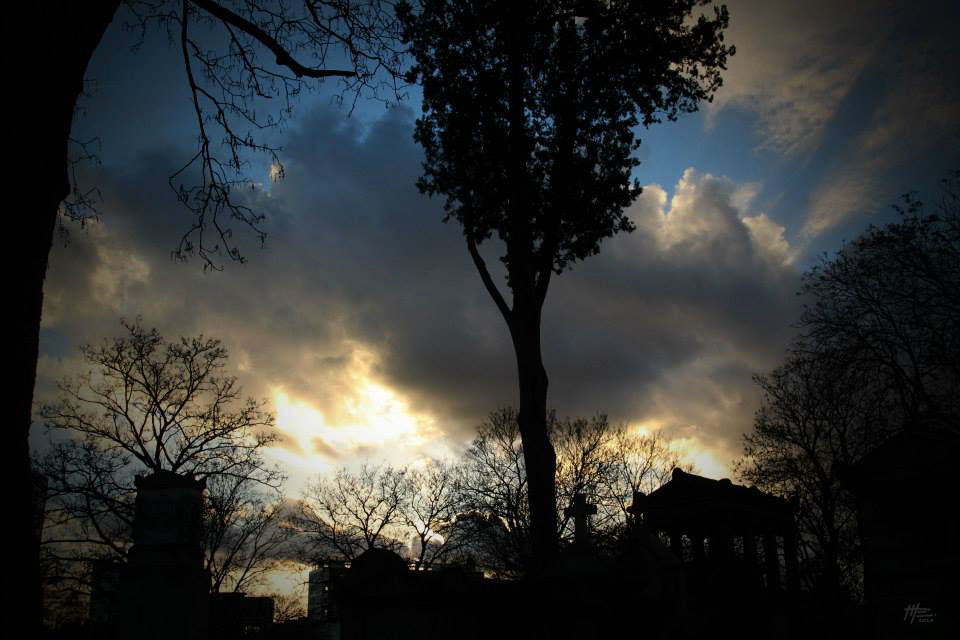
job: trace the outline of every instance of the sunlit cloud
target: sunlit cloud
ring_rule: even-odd
[[[724,247],[728,249],[724,253],[731,263],[750,263],[743,257],[753,255],[775,267],[790,266],[796,255],[785,236],[786,228],[771,218],[764,212],[753,212],[753,205],[763,186],[757,182],[737,184],[728,178],[717,176],[688,167],[674,187],[673,196],[668,200],[666,192],[659,184],[647,184],[635,210],[645,209],[650,212],[636,216],[639,226],[656,239],[659,250],[668,256],[691,255]],[[747,251],[746,242],[752,245],[752,251]]]
[[[280,180],[284,177],[284,170],[283,166],[275,162],[270,165],[269,171],[269,178],[271,183],[276,182]]]
[[[660,431],[670,451],[677,455],[682,463],[692,464],[696,474],[717,479],[731,476],[730,456],[728,452],[703,440],[699,434],[700,430],[694,425],[671,429],[668,425],[673,421],[668,417],[663,418],[650,418],[628,424],[628,434],[640,437],[656,436]]]
[[[716,451],[709,447],[697,436],[677,438],[673,443],[677,450],[683,452],[684,458],[694,465],[695,472],[699,475],[715,479],[727,478],[731,477],[731,466],[723,452]]]
[[[334,406],[319,408],[308,400],[294,396],[281,386],[271,388],[271,397],[276,413],[276,423],[281,436],[280,444],[270,452],[283,461],[310,472],[327,471],[342,464],[368,460],[391,460],[400,451],[405,461],[415,461],[416,455],[411,456],[411,452],[421,452],[429,457],[427,451],[443,437],[434,417],[426,413],[412,410],[408,401],[400,394],[376,379],[374,374],[379,358],[373,351],[354,345],[351,363],[346,367],[340,387],[346,390]]]

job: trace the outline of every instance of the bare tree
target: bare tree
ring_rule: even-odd
[[[262,584],[267,574],[283,564],[282,552],[293,531],[286,525],[282,508],[282,494],[275,490],[266,490],[242,475],[226,476],[213,475],[207,478],[207,491],[205,497],[204,532],[204,555],[205,565],[211,576],[211,591],[247,591]]]
[[[457,484],[456,468],[453,464],[441,461],[432,461],[421,469],[408,469],[406,473],[406,484],[401,509],[403,521],[412,533],[412,544],[410,550],[410,558],[415,569],[427,569],[458,557],[458,553],[469,541],[462,530],[454,526],[460,505]]]
[[[93,438],[86,438],[81,441],[70,441],[56,444],[36,465],[48,480],[46,513],[42,538],[47,561],[81,562],[96,558],[124,558],[132,542],[135,489],[133,478],[135,471],[128,457],[118,453],[103,450]],[[66,575],[77,575],[76,569],[71,569]],[[56,574],[48,574],[48,579],[56,579]]]
[[[635,490],[651,491],[668,480],[674,466],[692,470],[692,466],[682,463],[680,455],[661,434],[642,435],[623,425],[610,425],[606,415],[598,414],[590,418],[557,419],[552,412],[548,415],[551,439],[557,453],[557,513],[562,515],[576,493],[582,494],[599,508],[593,523],[594,535],[604,543],[615,541],[622,533]],[[492,412],[479,429],[477,437],[465,453],[459,482],[460,506],[466,516],[461,525],[470,528],[472,546],[480,563],[493,573],[508,577],[523,575],[530,560],[529,513],[526,472],[516,412],[509,407]],[[557,515],[557,536],[563,541],[572,542],[573,528],[569,517]]]
[[[48,430],[67,435],[34,463],[48,481],[47,515],[42,540],[48,583],[60,591],[88,592],[88,573],[80,566],[101,558],[124,562],[132,542],[136,475],[166,470],[206,478],[208,489],[205,495],[205,558],[214,578],[213,589],[240,588],[257,580],[272,563],[271,556],[285,536],[274,510],[284,476],[261,458],[262,449],[275,440],[272,415],[264,410],[262,401],[242,400],[236,378],[224,373],[228,353],[218,341],[201,337],[166,342],[156,330],[146,330],[137,323],[123,323],[128,335],[94,346],[81,348],[89,369],[75,380],[63,380],[61,402],[42,407]]]
[[[647,434],[629,429],[625,424],[611,427],[610,441],[605,455],[606,464],[602,479],[604,486],[601,492],[606,507],[624,519],[629,517],[628,507],[632,504],[634,494],[638,492],[650,493],[670,480],[673,469],[678,468],[691,473],[696,471],[693,464],[685,461],[681,452],[675,448],[667,437],[658,432]]]
[[[268,597],[272,598],[274,602],[274,623],[283,623],[307,617],[307,609],[305,605],[306,598],[306,594],[301,591],[293,593],[285,593],[273,592],[265,594]]]
[[[515,577],[521,575],[530,562],[529,499],[525,463],[516,412],[511,408],[502,408],[492,412],[480,426],[477,435],[464,455],[458,482],[459,501],[464,517],[458,519],[458,525],[463,531],[462,535],[470,535],[480,563],[496,575]]]
[[[333,77],[340,82],[340,98],[356,103],[362,94],[387,101],[400,99],[399,72],[402,56],[398,27],[390,3],[377,0],[304,0],[298,3],[243,2],[231,3],[202,0],[162,3],[151,0],[128,0],[142,38],[155,25],[166,30],[182,59],[198,130],[196,153],[168,180],[182,203],[196,215],[193,224],[183,237],[175,254],[182,258],[196,252],[209,267],[217,267],[220,255],[240,262],[244,259],[232,238],[231,223],[239,223],[262,241],[266,237],[260,225],[264,218],[238,198],[239,187],[251,184],[245,172],[249,152],[266,153],[279,176],[284,172],[278,148],[264,141],[263,131],[279,127],[292,111],[295,98],[318,81]]]
[[[326,559],[349,561],[367,549],[382,548],[398,551],[403,549],[403,505],[407,483],[405,470],[386,466],[376,466],[365,464],[356,474],[343,467],[330,477],[321,476],[308,486],[303,499],[300,512],[294,519],[295,526],[310,539],[309,561],[316,562]]]
[[[801,336],[792,348],[805,358],[813,358],[887,389],[886,422],[900,427],[933,418],[949,425],[960,420],[960,220],[960,171],[944,181],[940,196],[931,209],[911,194],[904,196],[902,205],[895,207],[901,220],[881,228],[871,227],[832,257],[826,258],[804,275],[802,290],[808,301],[800,320]]]
[[[738,476],[761,489],[796,500],[802,565],[801,578],[807,588],[815,588],[832,598],[838,598],[841,589],[854,596],[860,593],[861,568],[855,500],[843,483],[843,470],[856,461],[877,442],[874,428],[884,405],[884,392],[870,386],[868,381],[848,376],[834,369],[823,371],[824,363],[794,355],[787,363],[768,375],[754,377],[764,391],[764,399],[756,417],[753,431],[744,436],[744,455],[736,464]]]
[[[105,342],[99,348],[88,345],[80,348],[87,364],[95,368],[82,373],[77,380],[66,379],[59,385],[62,395],[60,403],[42,406],[41,414],[48,429],[65,431],[104,453],[119,455],[149,471],[165,470],[202,477],[213,474],[256,478],[266,484],[275,484],[275,474],[261,463],[252,465],[255,453],[277,439],[273,431],[273,416],[264,410],[265,402],[248,398],[240,403],[241,391],[234,376],[222,375],[228,353],[218,340],[198,337],[167,343],[155,329],[146,330],[137,323],[122,322],[129,335]]]
[[[558,513],[564,513],[563,508],[571,503],[576,494],[580,494],[597,507],[597,512],[592,519],[591,526],[595,539],[602,544],[612,544],[622,537],[625,527],[632,517],[628,510],[637,491],[651,492],[670,480],[674,467],[693,472],[693,465],[683,461],[681,453],[660,433],[645,435],[624,424],[610,424],[606,414],[598,414],[590,418],[554,420],[551,432],[551,438],[557,451],[557,475]],[[572,541],[573,528],[571,519],[565,515],[559,521],[558,530],[561,540]]]

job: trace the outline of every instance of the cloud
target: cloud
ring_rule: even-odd
[[[922,180],[932,172],[944,171],[943,161],[960,162],[960,97],[955,89],[960,85],[960,72],[956,63],[960,56],[960,46],[953,31],[956,20],[941,14],[941,6],[922,3],[912,9],[911,14],[898,23],[898,30],[887,40],[883,56],[879,57],[875,65],[881,75],[876,102],[866,106],[846,145],[811,195],[806,220],[801,230],[801,239],[809,240],[838,227],[854,216],[885,209],[900,192],[890,187],[892,176],[913,175]]]
[[[754,216],[744,216],[741,220],[750,232],[751,239],[757,252],[773,263],[778,263],[782,265],[788,265],[793,262],[795,255],[785,237],[785,228],[768,217],[765,212]]]
[[[755,128],[760,140],[758,148],[789,156],[809,154],[817,149],[828,126],[893,25],[903,3],[890,0],[839,3],[826,0],[802,3],[785,0],[732,0],[727,3],[731,16],[726,41],[737,47],[737,54],[730,59],[723,86],[708,111],[708,122],[713,122],[720,110],[734,106],[756,114]]]
[[[284,151],[285,177],[267,192],[251,191],[251,204],[267,214],[269,235],[265,250],[247,249],[248,265],[229,264],[223,273],[204,272],[198,263],[178,264],[169,255],[189,221],[164,182],[180,157],[176,149],[157,149],[122,169],[105,167],[100,176],[104,214],[94,233],[77,233],[69,246],[54,249],[47,284],[46,336],[40,374],[45,394],[66,363],[51,349],[75,354],[77,345],[120,333],[119,316],[137,314],[169,338],[203,333],[223,340],[246,392],[273,401],[284,436],[272,455],[296,479],[336,465],[365,459],[408,462],[460,452],[488,411],[516,400],[516,372],[507,329],[475,272],[455,223],[443,225],[441,207],[415,191],[422,156],[412,141],[412,115],[394,109],[362,134],[333,111],[319,108],[291,132]],[[752,206],[761,185],[744,184],[688,169],[667,196],[665,188],[651,184],[629,211],[638,231],[605,241],[601,253],[554,279],[545,309],[543,351],[551,382],[550,402],[562,416],[606,412],[615,420],[636,423],[656,421],[667,431],[713,448],[704,454],[727,460],[750,421],[758,399],[749,375],[772,368],[780,358],[796,313],[796,276],[782,227]]]
[[[760,186],[735,184],[729,180],[688,169],[676,184],[671,199],[658,185],[650,185],[629,212],[638,226],[636,233],[611,239],[597,256],[558,278],[549,299],[544,342],[555,392],[576,414],[603,409],[619,419],[635,422],[655,422],[672,434],[689,436],[691,432],[725,453],[735,449],[739,435],[751,425],[758,398],[750,374],[772,368],[780,358],[789,336],[788,326],[796,317],[797,274],[789,259],[790,252],[781,227],[762,213],[748,209]]]

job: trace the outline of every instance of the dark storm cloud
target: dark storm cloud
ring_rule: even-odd
[[[86,233],[75,231],[72,244],[54,251],[47,291],[47,333],[74,346],[119,331],[118,318],[139,316],[169,337],[202,333],[223,339],[248,393],[265,397],[276,387],[320,410],[329,424],[349,422],[342,405],[354,386],[358,362],[369,362],[365,374],[403,395],[412,411],[435,416],[437,429],[462,442],[490,409],[516,401],[514,361],[505,325],[475,274],[456,224],[443,224],[439,204],[418,194],[414,186],[422,156],[411,140],[412,115],[397,109],[365,130],[333,111],[322,109],[305,118],[284,147],[286,178],[265,192],[250,190],[251,204],[269,216],[266,249],[246,248],[249,265],[228,264],[222,273],[203,272],[198,261],[183,265],[172,262],[169,254],[190,221],[165,183],[184,153],[174,148],[154,150],[127,167],[102,170],[103,219]],[[638,231],[605,242],[601,253],[553,281],[544,319],[544,354],[551,380],[551,402],[561,414],[609,413],[615,420],[657,420],[671,430],[696,429],[699,437],[728,447],[748,425],[757,400],[749,374],[774,366],[786,343],[786,326],[794,319],[796,279],[778,225],[748,209],[753,188],[689,170],[677,183],[670,203],[661,187],[650,186],[630,211]],[[70,367],[49,356],[41,373],[49,377]],[[320,438],[308,445],[332,458],[339,453]]]
[[[739,110],[751,114],[756,150],[788,172],[783,184],[785,206],[778,213],[798,245],[803,243],[814,256],[859,232],[867,222],[888,219],[889,206],[902,192],[912,189],[928,191],[960,162],[960,100],[955,88],[960,77],[960,42],[955,35],[960,3],[937,0],[812,0],[802,3],[785,0],[727,0],[731,18],[726,40],[738,47],[715,100],[707,109],[711,123],[723,110]]]

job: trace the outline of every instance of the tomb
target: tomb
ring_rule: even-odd
[[[335,622],[339,617],[335,592],[337,580],[343,575],[347,568],[344,562],[336,561],[325,561],[317,568],[309,572],[308,583],[308,592],[307,615],[308,619],[321,623]]]
[[[516,584],[487,580],[480,574],[461,567],[449,566],[431,570],[413,571],[399,555],[384,549],[372,548],[360,554],[334,582],[341,640],[370,640],[375,638],[414,639],[437,637],[454,637],[468,640],[502,636],[516,602]]]
[[[637,533],[650,554],[657,547],[653,541],[659,541],[682,567],[681,577],[673,582],[667,600],[676,614],[686,618],[689,624],[675,632],[694,637],[707,637],[719,631],[745,638],[790,637],[799,602],[799,574],[795,504],[752,487],[737,486],[727,479],[713,480],[674,469],[671,480],[650,494],[636,493],[631,508]],[[662,566],[653,573],[661,580],[670,575]]]
[[[714,480],[688,473],[678,468],[673,471],[671,480],[649,495],[637,492],[631,511],[643,529],[669,541],[669,548],[679,560],[691,564],[702,573],[737,568],[738,574],[757,580],[773,595],[785,591],[795,594],[799,589],[797,538],[795,519],[796,506],[789,501],[762,492],[755,488],[735,485],[728,479]]]
[[[527,579],[508,582],[489,580],[466,570],[411,571],[403,559],[387,550],[371,549],[354,560],[349,568],[320,568],[315,573],[317,587],[322,582],[329,601],[316,594],[317,610],[324,601],[326,615],[335,610],[342,640],[446,636],[462,638],[541,638],[549,640],[598,640],[615,636],[625,629],[642,629],[644,637],[654,639],[708,637],[721,632],[743,638],[790,637],[788,616],[777,602],[792,596],[797,583],[794,506],[787,501],[725,481],[712,480],[675,470],[671,481],[650,495],[636,494],[632,511],[634,521],[617,555],[602,554],[591,544],[589,519],[598,510],[582,495],[575,495],[564,514],[574,522],[575,537],[545,570]]]
[[[133,536],[134,543],[128,554],[128,561],[121,574],[117,612],[117,637],[121,640],[165,640],[172,638],[187,640],[207,640],[210,578],[204,567],[201,546],[201,518],[204,481],[166,471],[158,471],[149,476],[136,478],[137,491]]]

